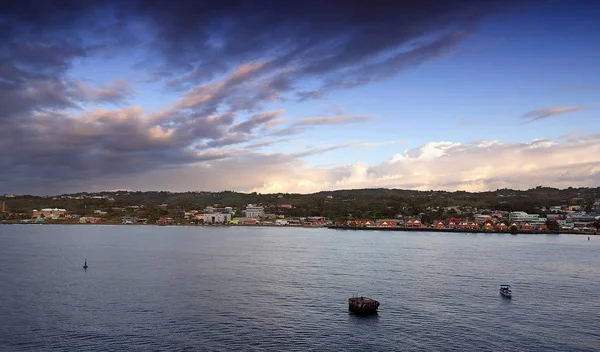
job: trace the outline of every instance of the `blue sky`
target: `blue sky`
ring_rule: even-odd
[[[177,190],[196,189],[198,180],[210,190],[309,192],[337,188],[378,187],[485,190],[514,185],[597,186],[600,181],[600,157],[590,156],[599,150],[600,38],[599,6],[591,2],[532,2],[526,6],[487,7],[481,4],[457,1],[440,12],[432,2],[413,15],[411,7],[392,3],[392,9],[369,7],[375,19],[353,20],[366,9],[348,6],[341,11],[325,6],[321,11],[332,19],[326,26],[310,7],[283,12],[274,2],[255,10],[257,17],[274,21],[263,29],[245,15],[249,8],[228,8],[201,1],[197,11],[177,2],[171,8],[147,8],[143,2],[129,1],[126,6],[98,2],[72,12],[52,7],[45,11],[51,16],[95,16],[106,11],[118,13],[124,23],[99,25],[93,29],[48,22],[42,40],[37,37],[32,19],[14,9],[13,17],[0,17],[0,22],[18,29],[33,28],[15,36],[0,53],[22,70],[3,77],[7,82],[25,82],[6,87],[15,98],[0,118],[23,122],[23,127],[12,127],[5,135],[29,143],[50,143],[44,154],[24,148],[2,157],[0,165],[15,172],[0,179],[0,193],[26,192],[41,172],[49,176],[36,185],[34,192],[75,191],[86,187]],[[422,50],[417,59],[407,54],[394,63],[385,59],[412,48]],[[28,65],[44,65],[48,76],[33,78],[27,71]],[[585,154],[579,165],[572,157],[574,149]],[[40,102],[24,108],[17,107],[19,100]],[[542,156],[530,154],[533,146],[546,149]],[[297,99],[304,91],[312,94],[306,99]],[[88,159],[94,149],[97,163]],[[462,16],[473,9],[475,17]],[[507,172],[504,162],[516,169]],[[63,38],[71,32],[73,40]]]
[[[331,128],[315,129],[301,141],[291,143],[290,148],[304,145],[307,140],[312,143],[335,144],[355,140],[407,141],[404,145],[384,146],[375,150],[355,150],[350,154],[344,150],[333,151],[325,155],[315,155],[309,161],[314,164],[333,162],[350,163],[357,158],[380,162],[393,153],[418,147],[430,141],[448,141],[465,143],[482,139],[496,139],[508,142],[526,142],[534,139],[557,138],[573,130],[600,131],[600,119],[594,117],[598,112],[592,109],[521,126],[523,113],[542,107],[558,105],[591,106],[597,105],[600,88],[573,92],[568,89],[595,84],[600,76],[600,22],[581,23],[582,10],[564,6],[544,6],[514,14],[514,18],[492,19],[483,22],[476,33],[451,54],[425,63],[420,66],[403,72],[392,78],[355,89],[336,92],[321,100],[311,103],[273,104],[273,108],[283,108],[291,112],[290,118],[336,114],[334,110],[342,108],[349,113],[358,115],[369,114],[375,116],[371,123]]]

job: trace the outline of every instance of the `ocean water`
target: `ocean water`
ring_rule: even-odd
[[[104,226],[0,225],[0,351],[562,351],[600,351],[600,236],[545,235],[474,234],[360,231],[297,228]],[[379,316],[359,317],[347,313],[347,299],[355,293],[381,301]],[[502,298],[498,292],[499,283],[513,284],[513,299]],[[85,271],[81,268],[86,257],[90,267]]]

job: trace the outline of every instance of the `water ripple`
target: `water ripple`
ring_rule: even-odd
[[[600,263],[597,241],[583,242],[580,236],[526,236],[426,233],[345,232],[320,229],[60,226],[0,226],[0,318],[0,350],[12,351],[378,351],[600,351],[600,334],[596,326],[600,318]],[[372,296],[381,301],[380,315],[364,318],[347,313],[347,297],[355,293]],[[514,285],[514,299],[505,300],[497,293],[497,284],[507,281]],[[87,256],[90,268],[83,272],[80,261]]]

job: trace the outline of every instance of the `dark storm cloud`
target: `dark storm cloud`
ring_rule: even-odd
[[[1,182],[20,179],[76,180],[114,174],[141,172],[165,166],[180,165],[230,157],[227,151],[216,152],[208,149],[258,141],[258,136],[282,136],[302,133],[299,124],[274,130],[280,114],[262,111],[266,103],[289,99],[319,98],[334,90],[347,89],[385,78],[451,51],[472,31],[477,21],[496,11],[497,6],[484,1],[364,1],[360,0],[292,2],[264,0],[184,1],[142,0],[107,1],[41,0],[37,1],[2,1],[0,20],[0,145],[6,151],[0,154]],[[154,80],[163,82],[168,89],[181,92],[181,98],[171,107],[156,113],[147,112],[141,107],[120,108],[112,111],[90,108],[88,104],[109,103],[124,104],[135,92],[134,87],[122,79],[101,86],[70,77],[68,72],[75,60],[124,52],[135,47],[148,51],[147,60],[137,64]],[[317,85],[303,86],[305,79],[313,80]],[[238,121],[238,116],[252,116],[244,121]]]
[[[446,54],[458,45],[469,33],[468,31],[457,31],[441,37],[431,42],[412,49],[396,52],[376,61],[344,70],[343,76],[339,75],[333,75],[325,79],[323,84],[318,90],[297,92],[297,95],[300,100],[315,99],[321,98],[329,91],[341,89],[348,89],[364,85],[368,83],[390,77],[407,68],[419,65],[427,60]]]
[[[301,100],[321,98],[333,90],[352,88],[395,75],[400,71],[451,51],[472,32],[477,21],[501,7],[496,2],[446,0],[442,1],[319,1],[313,0],[297,2],[269,1],[201,1],[178,3],[178,7],[162,0],[138,2],[138,14],[149,21],[156,34],[153,50],[161,60],[153,60],[162,77],[172,75],[165,81],[169,88],[181,90],[193,89],[187,95],[199,95],[212,88],[215,93],[200,100],[205,112],[211,113],[219,107],[239,111],[253,111],[260,108],[263,102],[285,99],[289,95]],[[297,90],[298,83],[304,79],[315,79],[321,83],[315,90]],[[231,75],[216,88],[214,81],[206,85],[220,74]],[[513,8],[513,3],[502,2],[503,8]],[[240,75],[237,70],[245,67],[247,71]]]
[[[42,176],[48,179],[62,179],[66,181],[78,179],[95,178],[111,175],[157,169],[165,166],[186,164],[228,157],[222,153],[192,150],[189,146],[196,140],[196,134],[184,132],[188,125],[182,129],[166,129],[156,124],[139,109],[131,108],[110,112],[101,111],[77,118],[65,116],[59,113],[53,114],[37,114],[28,120],[29,126],[12,124],[0,132],[0,147],[11,152],[0,154],[0,165],[8,165],[0,178],[3,183],[12,179]],[[217,119],[206,122],[217,131],[222,122]],[[13,142],[20,139],[27,142],[18,144]],[[214,135],[206,134],[210,138],[218,138]]]
[[[116,88],[117,93],[110,89],[102,91],[96,89],[94,96],[83,94],[77,83],[66,77],[74,59],[85,58],[91,53],[96,53],[100,47],[107,47],[114,44],[115,40],[102,34],[110,33],[125,38],[126,31],[115,30],[122,27],[114,17],[107,16],[111,11],[104,3],[98,2],[62,1],[3,1],[0,16],[0,27],[3,37],[0,43],[0,120],[6,121],[11,119],[13,123],[26,123],[27,115],[33,112],[46,109],[78,108],[78,101],[106,101],[121,100],[125,92],[123,84]],[[101,21],[95,20],[95,16],[103,16]],[[89,91],[95,87],[90,86]]]
[[[185,92],[178,104],[179,109],[191,109],[200,114],[213,114],[219,111],[253,113],[259,112],[265,103],[293,98],[301,100],[322,98],[333,90],[349,89],[393,76],[399,72],[450,52],[473,31],[478,21],[502,7],[512,9],[511,3],[448,0],[440,1],[305,1],[292,3],[277,1],[203,1],[172,3],[158,0],[137,2],[136,15],[147,21],[154,34],[152,51],[155,55],[142,66],[156,70],[150,77],[164,81],[167,88]],[[316,90],[298,89],[307,78],[317,82]],[[289,128],[282,133],[295,133]]]
[[[367,1],[361,0],[339,1],[319,1],[313,0],[297,2],[266,1],[199,1],[174,3],[160,0],[140,1],[138,9],[142,16],[149,18],[157,32],[157,50],[169,62],[186,70],[193,67],[190,78],[202,80],[227,69],[229,64],[258,60],[267,56],[273,58],[273,65],[281,67],[298,60],[302,72],[308,74],[322,74],[363,64],[375,55],[398,49],[399,45],[408,44],[426,35],[467,27],[494,9],[492,2],[467,1]]]
[[[81,57],[85,55],[83,48],[66,44],[57,44],[53,45],[42,43],[25,43],[13,46],[13,58],[22,65],[30,67],[34,70],[50,70],[50,73],[60,72],[67,69],[69,65],[69,61],[74,58]]]

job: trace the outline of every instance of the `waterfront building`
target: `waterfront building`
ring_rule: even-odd
[[[414,219],[410,219],[409,221],[405,223],[405,226],[410,227],[421,227],[422,225],[421,221]]]
[[[138,218],[136,217],[127,216],[123,216],[122,219],[122,224],[134,224],[138,222]]]
[[[509,222],[519,225],[529,224],[535,228],[539,227],[541,225],[546,223],[547,218],[543,218],[538,214],[529,214],[525,212],[521,211],[509,212]]]
[[[397,221],[393,220],[385,219],[381,219],[383,220],[378,220],[377,226],[380,227],[396,227],[397,225]]]
[[[82,224],[91,223],[100,223],[104,220],[102,218],[92,217],[80,217],[78,221],[78,222]]]
[[[169,217],[165,218],[159,218],[159,220],[157,222],[158,225],[170,225],[174,223],[174,219]]]
[[[574,227],[585,227],[589,226],[596,221],[600,221],[600,214],[575,213],[571,213],[566,216],[566,221]]]
[[[286,219],[276,219],[275,222],[276,225],[288,225],[288,220]]]
[[[477,214],[475,215],[474,216],[474,222],[478,224],[482,224],[489,220],[493,222],[493,219],[491,215]]]
[[[214,212],[212,213],[207,213],[203,214],[203,219],[204,223],[209,224],[224,224],[229,223],[232,219],[232,214],[227,212]]]
[[[328,218],[315,216],[316,217],[308,217],[306,221],[307,224],[314,226],[320,226],[329,225],[332,223],[331,222]]]

